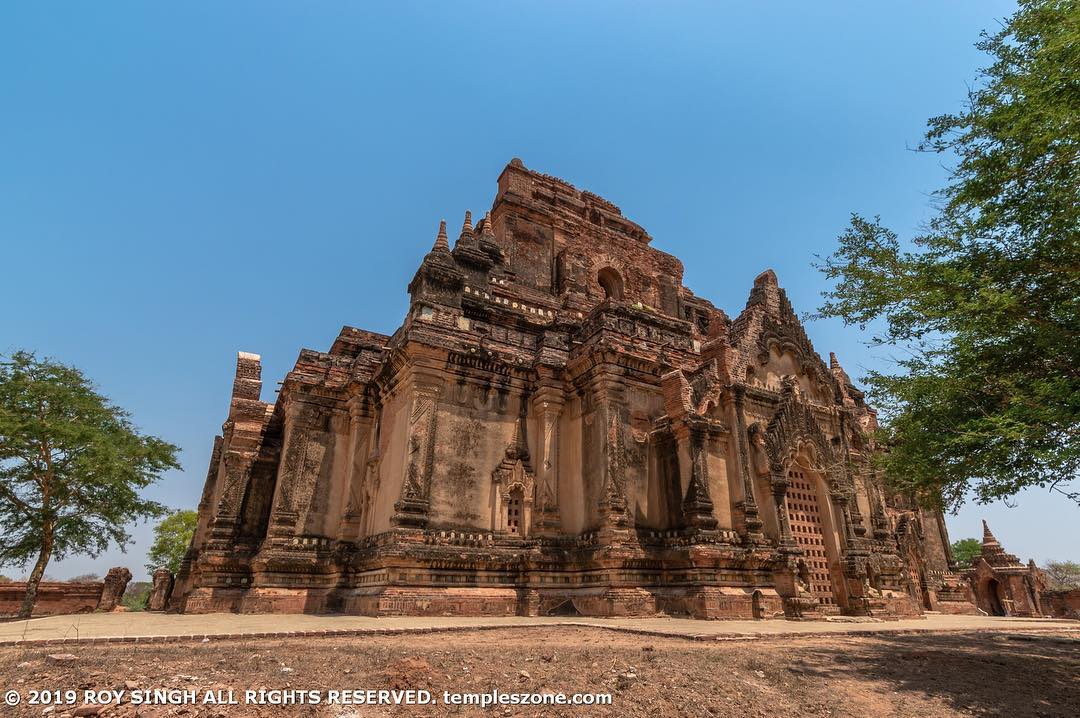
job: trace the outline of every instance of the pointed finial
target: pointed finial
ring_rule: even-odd
[[[486,213],[481,221],[481,235],[486,236],[493,236],[494,234],[493,223],[490,217],[490,213]]]
[[[472,236],[473,234],[472,218],[471,211],[466,210],[465,215],[463,226],[461,232],[461,236]]]
[[[449,251],[448,236],[446,230],[446,221],[441,219],[438,234],[432,251],[438,251],[442,250]]]
[[[985,519],[982,520],[983,528],[983,544],[997,544],[999,543],[996,538],[992,533]]]
[[[832,369],[837,369],[841,367],[835,353],[830,351],[829,355],[830,367]]]
[[[528,460],[529,455],[522,418],[519,417],[515,422],[514,427],[513,434],[509,443],[506,448],[505,453],[506,457],[512,459],[517,459]]]

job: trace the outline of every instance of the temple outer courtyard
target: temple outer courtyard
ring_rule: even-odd
[[[314,636],[344,632],[359,634],[385,632],[459,631],[469,629],[490,630],[495,628],[585,626],[649,635],[666,635],[704,639],[729,639],[841,633],[890,633],[960,631],[1075,631],[1080,640],[1080,622],[1067,620],[990,617],[963,615],[928,615],[924,618],[886,621],[842,618],[826,621],[747,620],[707,621],[661,617],[647,618],[606,619],[582,617],[380,617],[291,614],[219,614],[181,615],[141,612],[120,612],[55,616],[0,623],[0,647],[22,641],[48,641],[129,640],[138,638],[142,642],[171,639],[284,637],[291,633]]]
[[[663,718],[681,716],[822,717],[848,716],[999,717],[1080,715],[1080,623],[1073,621],[931,615],[921,620],[879,622],[705,621],[660,618],[636,620],[493,618],[371,618],[344,616],[218,614],[183,616],[141,613],[118,613],[55,617],[0,624],[0,641],[25,640],[0,647],[0,690],[113,690],[260,690],[425,689],[441,700],[444,692],[550,692],[611,694],[611,706],[458,706],[442,703],[414,707],[319,705],[190,705],[136,706],[128,703],[96,709],[80,702],[46,711],[41,705],[3,708],[3,715],[60,717],[94,715],[119,718],[189,716],[326,716],[336,718],[402,715],[443,716],[606,716]],[[48,656],[68,654],[60,663]]]

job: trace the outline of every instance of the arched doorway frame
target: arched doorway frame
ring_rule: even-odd
[[[768,457],[770,480],[780,531],[780,544],[793,550],[799,546],[792,533],[788,509],[789,467],[799,459],[818,476],[814,486],[821,517],[828,525],[827,534],[830,538],[829,570],[835,606],[843,610],[848,607],[847,581],[843,577],[844,554],[849,544],[849,527],[846,512],[855,490],[850,477],[844,470],[816,419],[812,407],[802,399],[797,377],[784,376],[781,387],[782,401],[764,433],[765,450]]]
[[[797,449],[785,467],[784,476],[788,484],[785,496],[785,507],[794,540],[802,549],[812,575],[812,591],[824,606],[843,607],[846,603],[843,592],[841,527],[831,493],[826,469],[822,464],[815,442],[804,440],[797,442]]]
[[[1004,617],[1008,615],[1005,602],[1002,598],[1002,589],[1001,584],[996,578],[988,577],[984,584],[984,594],[986,597],[988,612],[991,615]]]

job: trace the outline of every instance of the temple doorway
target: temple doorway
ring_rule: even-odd
[[[810,589],[812,595],[818,599],[823,609],[839,608],[831,573],[831,566],[839,559],[832,537],[832,524],[828,500],[820,489],[822,482],[819,473],[810,468],[809,463],[801,455],[790,467],[787,473],[788,489],[786,498],[788,515],[793,538],[802,549],[809,569]]]
[[[1006,616],[1007,614],[1003,603],[1000,597],[1000,584],[996,579],[990,578],[986,584],[986,593],[988,606],[990,610],[991,615],[998,616]]]

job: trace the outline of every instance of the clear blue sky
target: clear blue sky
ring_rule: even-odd
[[[587,2],[393,3],[325,2],[3,3],[0,13],[0,351],[28,348],[82,367],[108,397],[132,411],[139,427],[181,445],[184,470],[170,473],[151,495],[175,507],[196,506],[212,442],[225,416],[236,350],[262,354],[266,400],[303,347],[327,349],[343,323],[389,334],[407,309],[406,285],[444,216],[456,230],[463,211],[488,208],[500,169],[512,157],[607,197],[651,232],[656,246],[684,260],[688,286],[733,314],[742,308],[754,276],[772,266],[800,312],[815,308],[822,284],[810,261],[830,252],[851,211],[877,215],[906,237],[931,215],[928,195],[944,178],[939,158],[910,152],[931,115],[956,110],[983,59],[972,43],[1011,11],[1010,2],[848,3]],[[1061,556],[1080,543],[1076,509],[1040,493],[1028,493],[1012,508],[971,506],[948,520],[954,538],[980,535],[979,518],[986,517],[1010,551],[1039,560]],[[884,361],[858,334],[829,321],[807,327],[820,354],[835,350],[853,377]],[[127,563],[139,577],[150,529],[136,526],[130,552],[54,563],[48,572],[59,578]]]

